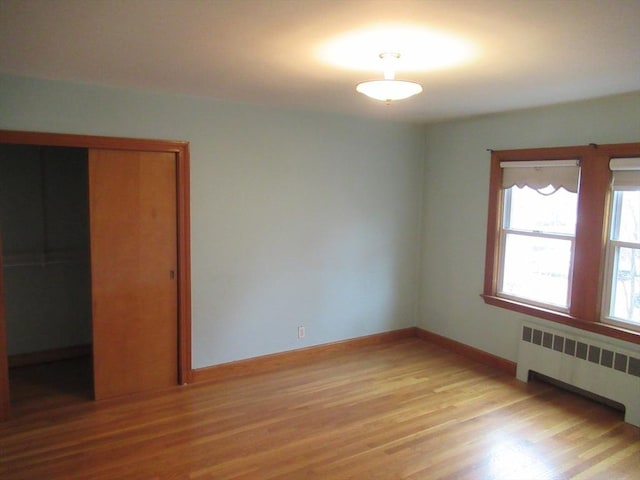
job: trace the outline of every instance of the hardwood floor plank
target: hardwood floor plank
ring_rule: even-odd
[[[405,339],[335,354],[304,365],[212,383],[198,384],[114,400],[59,405],[43,400],[46,411],[36,411],[33,404],[22,415],[0,425],[0,477],[4,479],[96,480],[119,479],[257,479],[261,480],[322,479],[386,479],[487,478],[511,480],[517,478],[633,478],[640,470],[640,429],[624,423],[620,412],[544,383],[523,384],[500,371],[481,365],[420,339]]]

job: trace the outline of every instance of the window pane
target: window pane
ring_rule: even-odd
[[[613,281],[611,298],[610,315],[614,318],[640,325],[640,249],[634,249],[622,247],[617,247],[615,251],[615,257],[613,271]]]
[[[573,235],[575,231],[577,206],[577,193],[568,192],[563,187],[553,193],[552,189],[538,191],[526,186],[522,188],[515,186],[509,189],[505,201],[505,228],[528,231],[538,231],[550,233],[556,233]]]
[[[630,242],[640,242],[640,191],[616,191],[614,201],[614,212],[618,213],[614,221],[614,227],[612,231],[612,239],[615,240]]]
[[[567,300],[572,244],[571,240],[552,239],[514,234],[507,234],[505,243],[504,272],[501,293],[555,306],[568,307]]]

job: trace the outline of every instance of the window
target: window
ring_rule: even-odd
[[[483,297],[486,303],[640,344],[640,143],[630,144],[604,145],[496,151],[492,152],[485,277]]]
[[[603,294],[604,302],[603,321],[632,328],[640,328],[640,158],[615,158],[610,161],[610,168],[613,173],[613,181],[612,185],[613,199],[611,203],[610,226],[607,241],[605,287]]]
[[[500,162],[503,173],[503,210],[500,243],[500,273],[497,294],[509,298],[526,300],[533,304],[566,311],[569,306],[569,294],[573,257],[577,207],[578,167],[575,161],[523,162]]]

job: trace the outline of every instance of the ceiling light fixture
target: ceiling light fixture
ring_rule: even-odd
[[[392,101],[402,100],[422,92],[424,88],[419,84],[414,82],[395,79],[395,75],[396,65],[400,57],[399,53],[384,52],[379,55],[383,63],[384,79],[367,81],[359,83],[356,87],[357,91],[371,98],[388,103]]]

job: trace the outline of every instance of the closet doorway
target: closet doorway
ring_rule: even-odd
[[[98,399],[145,391],[189,382],[191,373],[190,311],[188,143],[181,142],[0,131],[0,146],[45,147],[52,150],[86,155],[87,212],[89,249],[88,262],[91,278],[89,283],[92,366],[89,376],[93,384],[92,397]],[[4,298],[11,289],[0,274],[0,420],[10,415],[11,395],[8,372],[7,326],[6,315],[14,311],[14,306]],[[6,263],[5,272],[15,262],[15,258],[0,258],[0,263]],[[56,258],[52,249],[45,249],[45,259]],[[83,247],[77,247],[77,254],[79,264]],[[84,343],[76,344],[81,353]],[[72,147],[58,150],[52,147]]]
[[[0,144],[0,233],[2,237],[5,318],[10,372],[9,376],[12,405],[17,412],[27,412],[41,405],[63,404],[92,398],[91,351],[92,336],[89,249],[87,150],[82,148]]]

